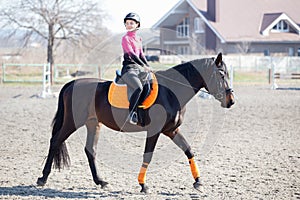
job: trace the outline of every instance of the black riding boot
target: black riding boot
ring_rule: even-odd
[[[130,115],[129,121],[131,124],[135,124],[135,126],[138,122],[137,110],[138,102],[140,96],[142,92],[140,89],[137,89],[132,95],[130,99],[129,112],[129,117]]]

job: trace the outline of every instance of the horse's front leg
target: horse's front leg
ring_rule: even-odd
[[[138,177],[138,181],[142,189],[141,188],[141,192],[148,193],[149,191],[148,187],[145,184],[147,168],[151,161],[156,144],[159,137],[160,133],[156,134],[150,134],[148,130],[146,141],[145,148],[143,156],[143,161]]]
[[[87,156],[93,179],[95,183],[95,184],[99,185],[100,184],[102,188],[106,186],[108,183],[104,181],[98,176],[96,167],[95,162],[97,146],[98,141],[100,133],[101,123],[98,122],[97,119],[89,119],[86,124],[87,130],[87,137],[86,141],[85,152]]]
[[[193,151],[192,153],[191,148],[190,146],[183,136],[179,131],[179,128],[176,129],[176,130],[170,133],[163,133],[166,135],[171,138],[174,143],[181,149],[183,150],[188,159],[190,167],[191,172],[193,177],[195,181],[193,185],[195,189],[200,190],[198,191],[203,191],[203,187],[200,181],[200,175],[198,167],[195,161]]]

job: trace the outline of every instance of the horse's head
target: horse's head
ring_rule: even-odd
[[[216,59],[212,59],[213,61],[212,63],[211,61],[212,73],[210,79],[206,84],[206,88],[209,92],[212,95],[219,101],[221,102],[221,106],[225,108],[230,108],[235,102],[233,91],[230,87],[228,83],[229,78],[229,74],[225,63],[223,62],[222,57],[222,53],[219,53]]]

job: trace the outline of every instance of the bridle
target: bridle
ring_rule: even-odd
[[[217,92],[216,93],[212,93],[208,90],[207,83],[205,87],[207,91],[203,90],[200,89],[200,91],[214,96],[217,99],[221,101],[223,98],[223,93],[224,93],[219,84],[217,84],[218,86]],[[178,82],[168,77],[161,74],[155,73],[157,72],[151,71],[157,76],[159,76],[164,78],[170,81],[175,82],[178,84],[185,86],[192,89],[197,90],[197,88],[195,88],[190,85],[188,85],[184,83]],[[214,67],[214,71],[211,76],[208,82],[218,79],[216,77],[213,79],[214,76],[217,76],[217,71],[221,71],[217,68],[219,67]],[[226,90],[225,88],[225,94],[227,95],[229,93],[233,93],[233,89],[229,87],[228,83],[224,80],[224,84],[225,82],[227,86],[228,86]],[[226,67],[225,66],[225,70],[222,69],[222,71],[226,71]],[[224,64],[223,61],[222,64]]]
[[[228,82],[224,80],[227,75],[227,70],[226,66],[222,60],[222,65],[225,65],[225,69],[220,69],[216,66],[215,65],[214,70],[208,82],[211,83],[213,81],[217,80],[217,73],[221,71],[222,71],[221,76],[222,76],[221,78],[223,81],[222,85],[223,85],[225,89],[226,87],[225,91],[225,95],[230,94],[228,93],[233,93],[233,89],[229,87]],[[217,91],[215,92],[207,92],[214,96],[216,100],[222,101],[224,97],[224,88],[223,90],[220,83],[216,83],[217,85]]]

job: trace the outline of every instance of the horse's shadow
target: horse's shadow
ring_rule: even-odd
[[[33,197],[37,197],[60,198],[81,199],[91,198],[100,197],[107,197],[111,195],[115,195],[117,194],[112,194],[102,193],[98,191],[94,192],[89,192],[83,191],[84,192],[73,191],[60,191],[55,189],[43,188],[37,187],[33,185],[26,186],[22,185],[18,186],[4,187],[0,187],[0,196],[10,196]]]
[[[289,87],[283,88],[285,87],[279,87],[281,88],[276,88],[276,90],[293,90],[300,91],[300,87]]]

